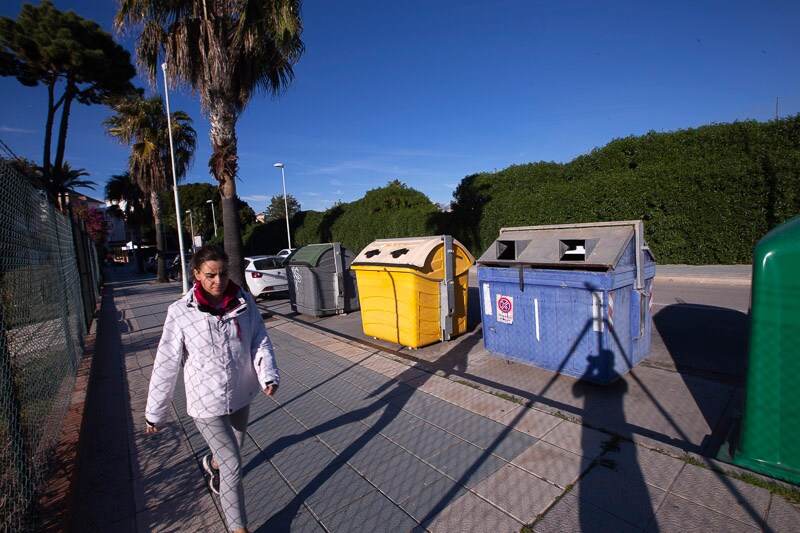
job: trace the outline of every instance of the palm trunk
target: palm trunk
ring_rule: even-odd
[[[237,115],[231,104],[232,99],[219,98],[219,104],[209,111],[210,126],[210,138],[213,152],[209,164],[211,172],[218,181],[221,198],[222,211],[224,247],[229,259],[230,279],[246,290],[244,275],[243,248],[237,208],[235,179],[238,166],[237,141],[235,130]]]
[[[150,196],[155,228],[157,253],[157,283],[164,283],[168,282],[166,273],[164,241],[162,214],[162,206],[160,196],[157,191],[151,191]]]

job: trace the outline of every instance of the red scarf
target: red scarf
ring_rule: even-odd
[[[211,303],[208,293],[203,289],[200,281],[196,281],[194,288],[194,296],[200,310],[218,316],[223,315],[238,306],[239,302],[238,296],[240,289],[238,285],[230,279],[222,297],[221,303],[217,305]]]

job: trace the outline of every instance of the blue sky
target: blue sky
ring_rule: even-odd
[[[434,202],[450,203],[453,190],[465,175],[536,161],[568,161],[615,138],[737,120],[774,118],[777,98],[780,116],[800,113],[800,3],[796,1],[724,1],[623,2],[512,0],[409,0],[401,2],[306,0],[303,5],[305,53],[296,67],[296,80],[282,98],[256,97],[238,121],[240,167],[238,193],[259,213],[273,196],[283,193],[277,161],[285,163],[287,191],[299,200],[303,209],[323,210],[336,201],[352,201],[395,178],[423,192]],[[125,169],[128,149],[105,135],[100,123],[108,112],[104,107],[73,105],[65,158],[76,167],[87,169],[101,186],[88,194],[100,198],[106,178]],[[16,154],[40,161],[46,108],[46,90],[22,87],[14,78],[0,78],[0,137]],[[213,183],[206,166],[209,156],[208,125],[192,95],[170,87],[171,109],[183,109],[194,118],[199,141],[196,161],[186,181]],[[72,10],[112,31],[114,0],[53,1],[60,10]],[[22,2],[3,2],[0,15],[16,17]],[[161,78],[155,88],[138,78],[137,83],[163,95]],[[130,37],[120,41],[131,49]]]

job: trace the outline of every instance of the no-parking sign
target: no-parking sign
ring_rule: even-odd
[[[509,324],[513,324],[514,310],[513,297],[498,294],[496,297],[497,321]]]

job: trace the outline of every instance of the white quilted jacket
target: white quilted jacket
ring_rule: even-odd
[[[215,316],[199,310],[193,289],[169,306],[151,377],[145,415],[149,422],[159,426],[165,422],[173,396],[178,372],[183,361],[187,409],[187,414],[197,419],[230,414],[250,403],[270,381],[279,383],[279,376],[272,346],[262,318],[252,296],[240,289],[238,306],[223,316]]]

